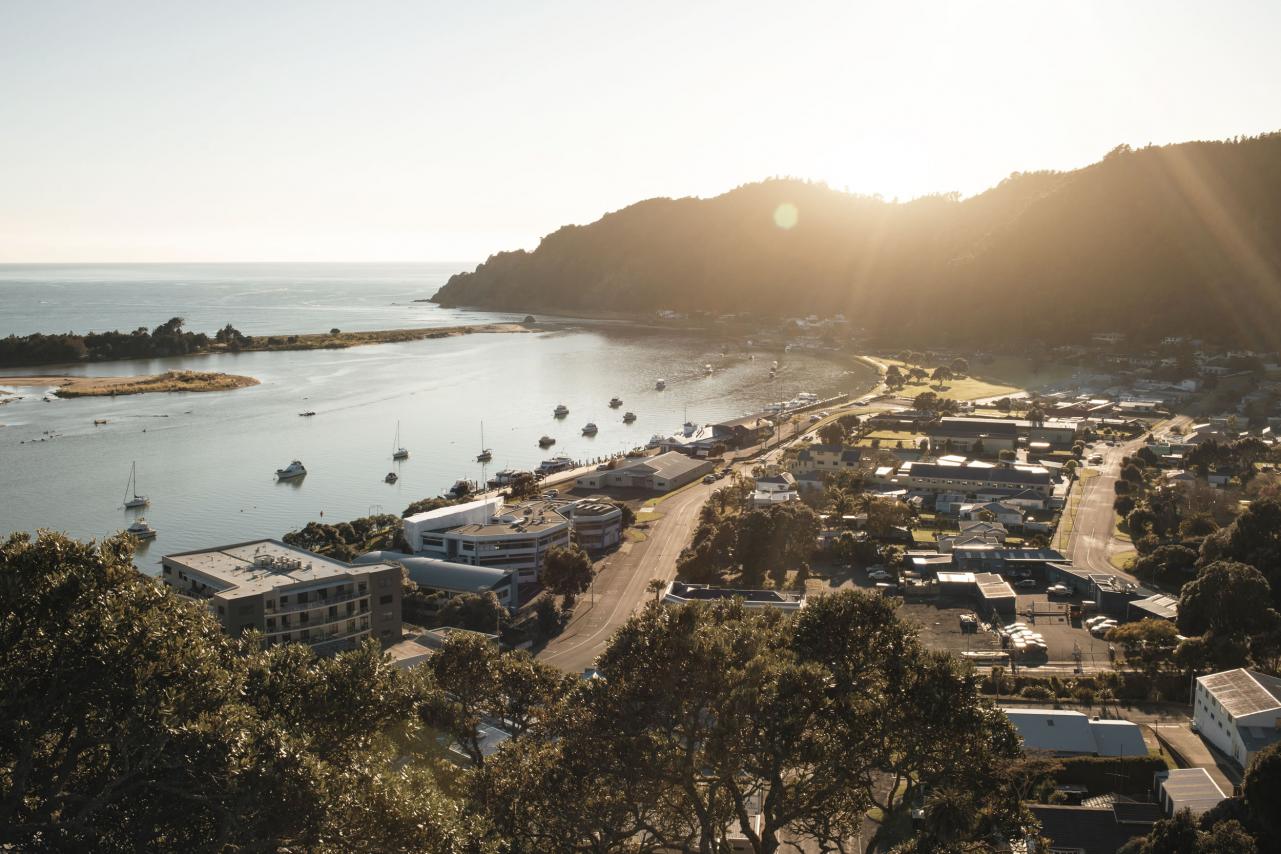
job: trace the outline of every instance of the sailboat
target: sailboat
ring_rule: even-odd
[[[138,509],[149,505],[149,499],[145,496],[137,494],[136,469],[136,461],[131,466],[131,473],[127,485],[125,494],[124,507],[127,509]]]
[[[409,458],[409,453],[407,449],[400,445],[399,432],[399,426],[400,422],[398,420],[393,447],[393,452],[392,456],[393,460],[403,460]]]
[[[489,448],[485,447],[483,428],[483,420],[481,423],[481,443],[482,449],[475,459],[479,462],[488,462],[492,460],[492,452]]]

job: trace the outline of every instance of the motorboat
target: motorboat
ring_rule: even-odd
[[[616,408],[621,407],[623,401],[617,397],[613,397],[609,402],[610,408]]]
[[[93,424],[95,426],[99,426],[104,425],[108,423],[108,419],[94,419]]]
[[[135,522],[126,529],[126,532],[140,540],[149,540],[154,539],[157,535],[157,531],[143,517],[139,517]]]
[[[595,435],[598,431],[598,426],[594,423],[590,422],[582,428],[582,435]]]
[[[396,483],[398,479],[398,474],[393,471],[387,474],[384,479],[385,483],[392,484]]]
[[[624,423],[633,423],[637,417],[634,412],[626,412],[623,418]]]
[[[481,424],[481,447],[482,449],[475,459],[479,462],[487,462],[491,461],[493,456],[491,449],[485,447],[483,427],[483,421]]]
[[[705,374],[709,375],[713,373],[713,366],[709,363],[703,365]]]
[[[505,469],[496,473],[493,477],[488,480],[488,485],[492,488],[499,488],[511,484],[523,472],[515,469]]]
[[[301,477],[306,475],[307,471],[302,463],[298,460],[294,460],[285,468],[276,470],[276,475],[278,479],[283,480]]]
[[[540,447],[545,448],[550,446],[556,443],[556,438],[545,435],[539,439],[538,443]]]
[[[124,498],[124,507],[127,509],[136,509],[145,507],[149,505],[149,497],[137,494],[136,467],[136,461],[131,465],[131,473],[128,481]]]
[[[308,417],[315,416],[316,412],[312,410],[309,410],[298,413],[300,417]]]
[[[409,458],[409,451],[400,444],[399,433],[399,420],[397,423],[396,432],[393,444],[392,460],[403,460]]]
[[[665,390],[667,385],[666,380],[661,378],[656,381],[655,386],[656,390]]]
[[[460,479],[451,487],[448,493],[451,497],[458,498],[463,498],[475,492],[477,488],[477,484],[472,481],[464,479]]]
[[[561,454],[543,461],[538,468],[538,472],[545,475],[567,470],[574,468],[574,462],[566,455]]]
[[[558,418],[567,416],[569,413],[569,408],[562,404],[558,404],[553,411],[554,416]]]

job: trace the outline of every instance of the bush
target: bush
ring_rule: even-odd
[[[1146,794],[1151,788],[1155,773],[1167,770],[1164,758],[1151,756],[1131,757],[1106,757],[1081,756],[1062,759],[1063,768],[1055,777],[1060,784],[1073,784],[1085,786],[1092,794],[1115,792],[1129,794]]]
[[[1054,695],[1051,689],[1043,685],[1037,684],[1032,684],[1026,686],[1021,689],[1020,694],[1024,698],[1037,701],[1047,701],[1053,699]]]

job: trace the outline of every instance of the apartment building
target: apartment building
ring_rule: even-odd
[[[307,644],[322,654],[353,647],[370,636],[386,646],[398,642],[401,634],[401,569],[384,563],[357,566],[298,549],[277,540],[265,539],[163,556],[161,581],[180,595],[204,604],[229,634],[238,635],[252,628],[264,634],[266,644],[297,642]]]

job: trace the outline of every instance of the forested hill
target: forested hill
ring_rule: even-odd
[[[651,311],[659,308],[791,315],[843,312],[857,325],[905,337],[960,344],[1010,340],[1071,340],[1100,329],[1124,331],[1141,339],[1187,333],[1273,349],[1281,344],[1281,133],[1227,142],[1197,142],[1132,150],[1122,145],[1096,164],[1070,172],[1018,173],[976,197],[936,196],[900,203],[836,192],[820,184],[781,179],[746,185],[715,198],[649,199],[582,226],[567,226],[546,237],[536,250],[497,253],[472,272],[455,275],[433,298],[440,304],[528,311]],[[795,205],[798,220],[790,230],[775,225],[775,213],[782,204]]]

